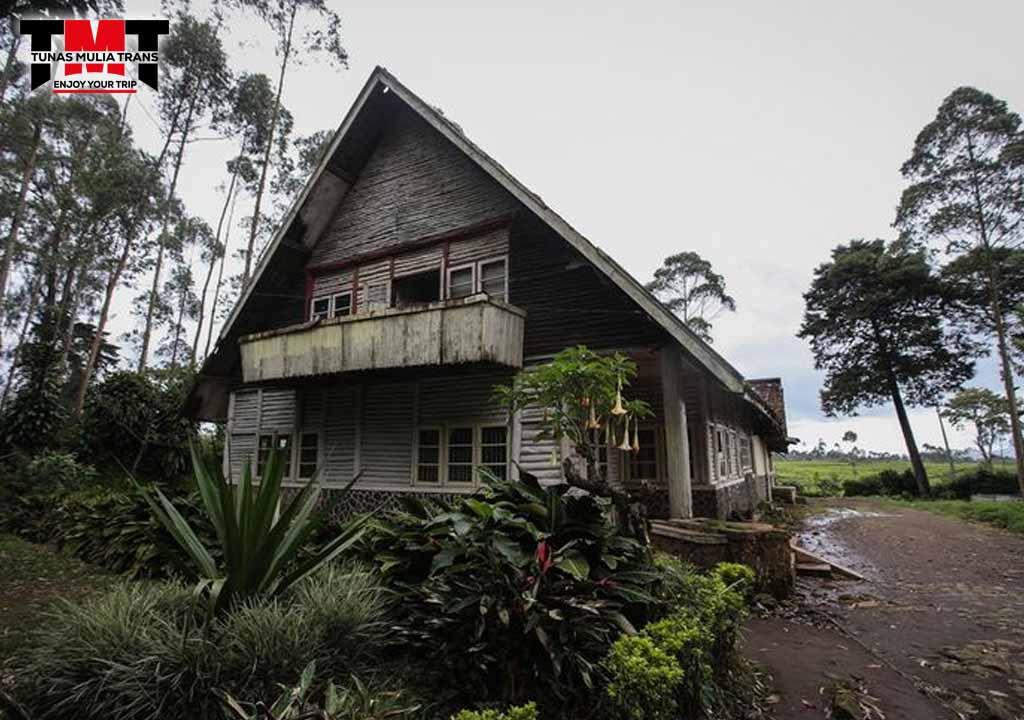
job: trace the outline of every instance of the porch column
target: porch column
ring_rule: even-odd
[[[666,447],[666,470],[668,486],[670,518],[692,518],[692,506],[689,453],[686,410],[683,394],[683,365],[679,349],[672,346],[667,346],[659,352],[664,411],[664,424]]]

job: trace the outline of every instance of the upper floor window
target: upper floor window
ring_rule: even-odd
[[[480,262],[480,291],[486,293],[491,297],[505,302],[507,298],[507,263],[505,258],[495,260]]]
[[[311,305],[310,320],[318,320],[325,319],[330,316],[331,298],[327,297],[313,299]]]
[[[342,317],[352,314],[352,292],[345,292],[333,296],[332,300],[331,317]]]
[[[462,298],[474,294],[475,290],[475,265],[467,265],[458,267],[449,268],[448,273],[448,297],[452,299]]]
[[[483,260],[473,263],[450,267],[447,274],[447,298],[452,299],[463,298],[474,294],[483,292],[496,299],[507,301],[508,285],[507,259],[502,257]]]

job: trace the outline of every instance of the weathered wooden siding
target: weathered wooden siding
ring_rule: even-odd
[[[339,207],[312,254],[311,265],[315,266],[346,261],[361,255],[452,232],[514,212],[519,204],[468,158],[411,111],[400,111],[382,134],[377,147]]]
[[[490,258],[503,256],[508,253],[509,245],[509,232],[507,227],[500,227],[480,234],[452,241],[448,244],[448,266],[452,267]]]
[[[365,386],[362,411],[360,467],[363,473],[360,484],[376,485],[409,485],[411,476],[416,384],[412,383],[371,385]]]
[[[327,296],[342,292],[347,292],[352,290],[354,272],[350,269],[343,269],[316,274],[313,283],[313,297]]]
[[[360,389],[354,386],[338,385],[330,385],[314,390],[306,390],[306,396],[312,392],[322,393],[326,399],[326,413],[320,455],[324,480],[328,483],[346,484],[352,479],[357,471],[358,426],[361,411],[360,402]]]
[[[242,377],[245,382],[273,381],[355,371],[479,363],[490,363],[519,368],[523,362],[522,348],[525,319],[522,312],[505,304],[493,302],[482,295],[417,308],[393,309],[323,321],[315,326],[302,326],[243,338],[241,343]]]
[[[551,230],[533,218],[522,217],[513,225],[509,249],[510,273],[510,302],[525,309],[529,313],[524,353],[528,356],[555,353],[571,345],[584,344],[594,349],[637,347],[662,343],[667,335],[618,288],[585,261]]]
[[[357,487],[408,489],[411,485],[415,427],[419,426],[505,424],[504,413],[490,402],[494,386],[510,379],[511,371],[496,371],[400,382],[378,382],[363,384],[328,384],[295,388],[273,387],[235,392],[232,401],[233,410],[226,450],[231,477],[238,479],[244,462],[254,462],[259,434],[292,434],[296,444],[303,433],[319,433],[320,480],[328,486],[347,484],[357,472],[362,472]],[[428,492],[434,489],[420,485],[417,489]],[[437,487],[438,492],[450,492],[449,488]]]

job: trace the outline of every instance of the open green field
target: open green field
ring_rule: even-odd
[[[822,495],[821,483],[841,485],[848,478],[874,474],[887,469],[902,471],[910,468],[909,461],[861,461],[854,464],[837,460],[790,460],[775,458],[775,465],[778,484],[797,486],[804,495],[813,496]],[[947,462],[924,462],[932,486],[948,483],[950,475],[950,468]],[[977,463],[956,463],[957,472],[972,470],[977,467]],[[995,463],[994,469],[1014,470],[1012,463]]]

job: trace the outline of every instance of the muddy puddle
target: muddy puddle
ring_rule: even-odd
[[[892,514],[841,507],[832,507],[821,513],[808,516],[803,520],[803,529],[797,534],[797,544],[812,553],[830,561],[857,571],[870,578],[874,573],[875,569],[872,563],[845,544],[836,530],[836,524],[843,521],[855,521],[864,519],[894,517]]]

